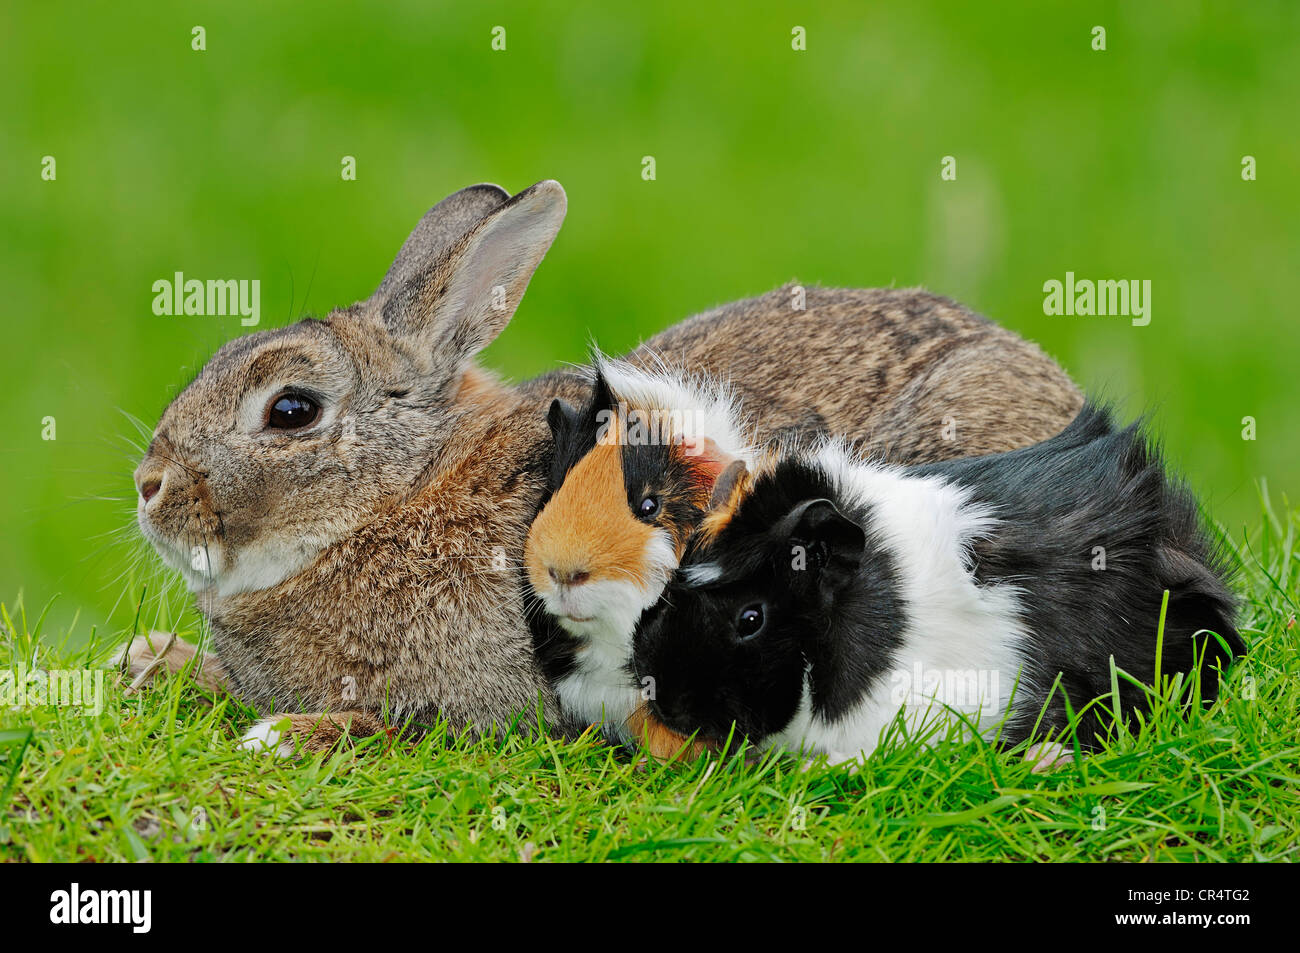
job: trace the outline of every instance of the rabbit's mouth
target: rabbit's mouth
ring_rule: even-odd
[[[180,534],[179,538],[173,538],[156,526],[141,507],[138,523],[145,539],[150,543],[166,565],[181,573],[191,591],[198,592],[210,589],[215,585],[227,561],[225,547],[219,540],[202,535]]]
[[[168,437],[159,434],[135,472],[134,479],[138,489],[137,522],[142,533],[168,566],[180,572],[191,590],[196,592],[212,588],[229,561],[224,521],[212,493],[207,471],[202,463],[180,449]]]
[[[290,540],[256,540],[236,549],[228,544],[224,537],[204,536],[197,537],[191,532],[181,532],[172,537],[160,529],[142,512],[138,521],[143,533],[169,567],[181,573],[190,591],[219,599],[273,588],[307,568],[318,556],[321,548],[327,541],[304,537]]]
[[[168,458],[169,465],[161,465],[151,452],[137,470],[136,479],[140,492],[136,519],[141,532],[169,568],[179,571],[191,591],[220,599],[235,595],[272,588],[305,569],[334,538],[322,533],[262,534],[248,531],[248,519],[237,509],[231,512],[218,501],[204,471],[195,465]]]

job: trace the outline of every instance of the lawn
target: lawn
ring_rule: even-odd
[[[1227,538],[1239,562],[1249,656],[1233,669],[1218,704],[1184,713],[1168,685],[1154,697],[1154,717],[1091,756],[1047,774],[1033,774],[1019,753],[984,745],[898,740],[851,772],[773,755],[727,757],[664,765],[615,752],[590,736],[564,742],[522,727],[474,739],[439,727],[416,744],[379,737],[299,761],[277,761],[235,747],[255,713],[227,695],[210,695],[179,676],[127,697],[113,670],[105,678],[103,711],[91,716],[70,708],[31,706],[6,713],[0,746],[0,858],[7,861],[492,860],[575,861],[607,860],[1178,861],[1295,860],[1300,846],[1300,634],[1295,624],[1300,583],[1296,536],[1300,513],[1266,505],[1255,530]],[[18,600],[4,609],[0,669],[80,669],[102,663],[131,633],[44,632],[42,615]]]
[[[735,9],[683,0],[613,10],[596,0],[480,5],[404,0],[363,10],[353,3],[235,5],[203,0],[141,6],[52,2],[4,7],[0,110],[0,286],[6,290],[0,419],[0,675],[21,667],[76,671],[100,665],[138,629],[203,635],[187,596],[137,537],[132,473],[161,411],[223,342],[369,296],[419,215],[444,196],[473,182],[497,181],[512,193],[552,176],[568,190],[569,216],[516,315],[483,361],[515,382],[583,358],[590,340],[616,354],[693,313],[795,281],[845,287],[927,286],[1042,345],[1089,394],[1114,402],[1126,418],[1145,414],[1239,557],[1244,633],[1253,646],[1209,712],[1160,703],[1154,720],[1097,754],[1049,775],[1031,774],[1019,754],[976,745],[896,743],[853,773],[771,757],[663,765],[521,729],[472,740],[436,730],[415,746],[382,738],[295,764],[236,750],[255,713],[175,678],[128,697],[108,672],[98,715],[47,706],[0,707],[0,860],[629,859],[1220,860],[1295,859],[1300,827],[1296,522],[1300,394],[1292,316],[1300,296],[1300,139],[1294,132],[1300,89],[1300,5],[1286,2],[1070,5],[1011,0],[996,5],[751,2]],[[175,276],[260,281],[261,318],[155,314],[153,285]],[[1044,299],[1047,283],[1067,279],[1149,281],[1150,322],[1055,312]]]

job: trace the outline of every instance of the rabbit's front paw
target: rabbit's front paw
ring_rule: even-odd
[[[276,728],[284,719],[269,718],[258,722],[244,734],[239,744],[240,749],[256,751],[274,757],[291,757],[295,753],[291,738],[285,739],[285,733]]]
[[[245,733],[239,744],[239,748],[282,758],[329,751],[342,739],[349,737],[366,737],[385,730],[380,718],[365,712],[353,711],[328,714],[321,713],[276,715],[260,721]]]
[[[159,677],[179,673],[193,661],[197,653],[197,645],[178,639],[175,634],[155,631],[135,638],[112,657],[111,663],[120,669],[128,684],[128,693],[136,691],[145,684]],[[196,685],[211,691],[223,691],[228,689],[226,673],[219,659],[213,653],[206,653],[198,666],[191,669]]]

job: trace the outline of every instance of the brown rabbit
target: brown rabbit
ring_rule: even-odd
[[[248,733],[247,743],[277,751],[324,750],[345,733],[363,735],[442,714],[455,724],[500,725],[539,703],[551,722],[563,717],[535,659],[523,613],[522,549],[528,528],[541,503],[552,446],[545,416],[553,396],[578,401],[590,383],[581,370],[548,374],[512,390],[476,365],[473,358],[503,330],[562,223],[567,202],[559,183],[544,181],[512,197],[493,185],[470,186],[439,203],[418,224],[373,297],[325,317],[248,335],[226,344],[165,411],[136,474],[140,528],[168,564],[183,573],[208,621],[219,659],[205,672],[271,716]],[[946,299],[918,290],[784,289],[695,316],[647,342],[628,357],[635,364],[657,357],[731,381],[762,437],[792,427],[841,433],[888,459],[914,463],[1012,449],[1058,433],[1079,410],[1083,397],[1062,370],[1034,345]],[[137,674],[155,658],[140,639],[127,650]],[[286,734],[273,729],[287,711],[292,727]]]

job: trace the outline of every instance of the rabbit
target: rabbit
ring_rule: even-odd
[[[506,325],[563,222],[568,199],[558,183],[545,180],[513,196],[493,184],[472,186],[443,199],[422,218],[372,296],[325,316],[248,334],[224,344],[164,411],[134,476],[139,528],[167,565],[182,575],[207,623],[224,679],[238,697],[267,715],[248,733],[247,746],[275,754],[321,751],[338,741],[401,725],[417,731],[436,717],[483,731],[533,709],[560,732],[567,729],[537,661],[525,613],[522,553],[527,530],[544,496],[553,445],[544,419],[554,398],[581,403],[592,380],[581,370],[558,370],[510,387],[474,360]],[[901,462],[934,461],[1022,446],[1062,430],[1082,404],[1082,394],[1041,349],[951,301],[917,289],[851,290],[787,287],[696,316],[642,344],[626,358],[634,367],[663,362],[729,381],[754,415],[755,433],[821,432],[846,434],[857,446]],[[150,661],[132,646],[128,666],[137,675]],[[289,731],[274,729],[288,715]]]
[[[663,367],[643,369],[594,354],[595,375],[590,397],[580,411],[557,397],[547,414],[555,445],[547,498],[525,541],[524,564],[537,608],[529,610],[538,658],[567,715],[587,723],[600,722],[607,740],[629,745],[644,726],[641,691],[631,675],[631,638],[638,614],[658,599],[707,507],[716,477],[735,461],[755,463],[755,452],[738,405],[725,387]]]
[[[640,617],[634,637],[634,677],[654,686],[648,714],[668,731],[698,737],[714,748],[734,729],[759,747],[801,751],[839,764],[869,754],[899,715],[918,734],[957,711],[973,728],[1011,746],[1028,740],[1042,711],[1041,731],[1059,734],[1067,725],[1066,697],[1076,713],[1112,689],[1110,663],[1147,685],[1157,672],[1200,674],[1203,699],[1217,697],[1218,669],[1243,652],[1225,561],[1200,526],[1195,499],[1182,483],[1166,474],[1159,450],[1138,424],[1116,430],[1110,412],[1090,403],[1063,433],[1026,450],[906,469],[865,460],[835,440],[767,456],[754,472],[734,471],[714,486],[721,501],[704,520],[661,599]],[[1093,748],[1106,726],[1095,705],[1081,718],[1076,735],[1082,748]],[[1120,706],[1128,714],[1146,708],[1144,692],[1121,679]],[[1156,639],[1164,590],[1170,590],[1161,663],[1156,662]]]

